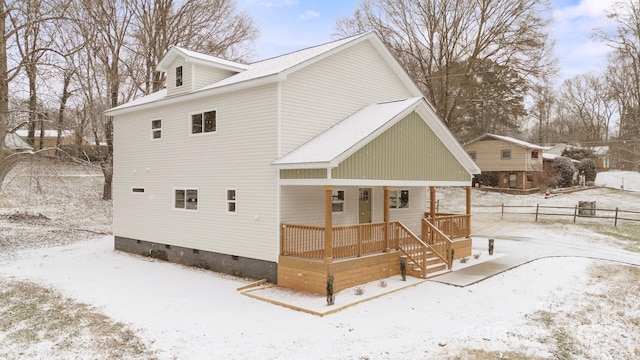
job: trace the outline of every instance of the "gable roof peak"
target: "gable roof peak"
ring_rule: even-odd
[[[215,56],[209,55],[196,51],[172,45],[160,61],[156,67],[159,71],[167,72],[171,63],[178,57],[182,57],[187,63],[194,63],[206,66],[218,68],[238,72],[244,71],[250,67],[248,65],[220,58]]]

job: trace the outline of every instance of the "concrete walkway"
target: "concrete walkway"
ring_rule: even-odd
[[[513,237],[509,239],[495,238],[494,249],[496,253],[500,253],[505,255],[478,264],[456,270],[455,265],[452,272],[431,278],[429,280],[446,284],[463,287],[479,282],[508,270],[539,259],[551,257],[581,257],[605,260],[632,265],[640,266],[640,254],[623,250],[614,249],[600,245],[578,244],[564,241],[538,239],[522,237],[518,238]],[[473,236],[474,248],[488,248],[488,238],[484,236]]]

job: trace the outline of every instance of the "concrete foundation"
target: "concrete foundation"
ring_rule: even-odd
[[[272,283],[277,283],[277,263],[227,254],[223,254],[206,251],[156,243],[117,236],[115,236],[115,249],[121,251],[150,257],[165,261],[204,269],[240,277],[245,277],[259,280],[264,279]]]

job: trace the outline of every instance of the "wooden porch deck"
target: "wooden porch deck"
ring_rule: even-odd
[[[346,288],[400,274],[400,256],[406,257],[409,265],[408,274],[425,278],[432,272],[451,268],[453,259],[471,255],[470,215],[449,215],[437,216],[433,222],[423,219],[422,232],[421,237],[414,234],[400,222],[361,224],[331,228],[331,246],[327,248],[327,235],[324,227],[289,224],[281,224],[281,250],[278,272],[278,285],[316,293],[324,294],[326,285],[326,275],[334,274],[334,290],[339,291]]]

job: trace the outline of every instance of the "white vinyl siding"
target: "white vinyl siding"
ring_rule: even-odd
[[[164,106],[160,105],[152,110],[136,112],[114,118],[114,173],[114,235],[136,239],[270,261],[277,261],[278,248],[277,195],[277,171],[270,164],[276,157],[276,84],[236,93]],[[218,110],[218,122],[225,127],[215,136],[189,136],[186,130],[189,126],[189,113],[196,109],[209,109],[213,103]],[[198,211],[176,211],[173,207],[173,188],[185,187],[198,189]],[[226,189],[242,189],[242,210],[230,217],[226,212],[225,199]],[[162,116],[162,146],[144,146],[143,139],[149,145],[149,119]],[[145,188],[145,194],[132,194],[132,186]]]
[[[193,68],[193,90],[198,90],[209,85],[233,75],[237,73],[231,71],[209,67],[201,65],[194,65]]]
[[[364,42],[343,51],[340,55],[326,58],[288,76],[287,80],[282,83],[282,154],[285,154],[366,105],[372,103],[403,99],[413,96],[369,42]]]

